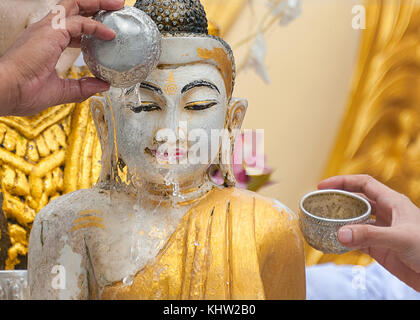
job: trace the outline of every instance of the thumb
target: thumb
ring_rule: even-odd
[[[109,90],[110,86],[109,84],[99,79],[91,77],[87,77],[79,80],[74,80],[70,79],[62,80],[62,84],[61,88],[62,92],[58,94],[61,100],[56,103],[57,105],[62,104],[78,102],[82,102],[90,97],[95,94]]]
[[[346,246],[359,249],[362,248],[374,247],[387,248],[394,250],[399,251],[405,247],[404,238],[399,235],[392,227],[380,227],[369,225],[352,225],[350,226],[346,226],[341,228],[338,233],[338,238],[341,243]]]

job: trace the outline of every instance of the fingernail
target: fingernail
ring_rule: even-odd
[[[343,228],[339,230],[338,234],[338,238],[340,242],[345,243],[351,243],[352,241],[352,230],[348,228]]]

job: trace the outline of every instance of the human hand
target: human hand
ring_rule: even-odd
[[[367,175],[353,175],[349,176],[337,176],[323,181],[318,185],[318,189],[340,189],[361,194],[368,199],[372,206],[372,213],[377,218],[372,225],[354,225],[342,227],[339,231],[338,238],[343,245],[363,251],[371,256],[399,279],[420,292],[420,210],[405,196],[400,194]]]
[[[59,3],[65,10],[65,28],[53,28],[53,22],[55,15],[51,13],[38,22],[28,27],[21,36],[14,44],[0,59],[0,115],[15,115],[26,116],[35,114],[50,106],[74,102],[80,102],[99,92],[108,91],[109,84],[96,78],[84,78],[79,80],[63,79],[59,78],[55,68],[62,53],[68,47],[80,47],[80,43],[82,34],[91,34],[103,40],[112,40],[115,36],[115,32],[104,25],[89,18],[101,9],[108,10],[118,10],[124,6],[124,0],[64,0]]]

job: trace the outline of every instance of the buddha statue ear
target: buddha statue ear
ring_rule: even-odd
[[[243,99],[238,99],[232,98],[229,104],[227,112],[225,131],[226,134],[222,137],[222,141],[220,150],[219,155],[219,169],[221,173],[224,180],[224,186],[228,187],[236,185],[236,181],[233,170],[233,156],[236,139],[241,129],[248,105],[247,100]]]
[[[108,183],[111,178],[111,151],[109,141],[109,131],[106,112],[106,106],[105,99],[102,97],[95,96],[91,98],[91,114],[97,130],[98,137],[100,141],[102,152],[102,163],[101,174],[100,178],[99,183]]]

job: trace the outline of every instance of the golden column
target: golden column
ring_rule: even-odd
[[[400,192],[409,196],[416,204],[420,206],[420,37],[420,4],[415,0],[366,0],[367,19],[362,41],[360,55],[352,86],[351,96],[335,146],[325,174],[326,177],[344,174],[368,174]],[[340,256],[326,255],[312,249],[307,250],[307,261],[308,265],[333,261],[340,264],[369,264],[372,260],[365,255],[357,252]]]

